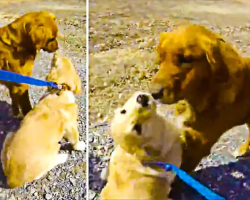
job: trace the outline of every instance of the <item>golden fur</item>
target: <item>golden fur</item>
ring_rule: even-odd
[[[35,12],[27,13],[22,16],[11,23],[5,26],[0,28],[0,69],[9,71],[21,74],[27,76],[31,76],[34,65],[34,62],[37,52],[42,49],[48,52],[55,52],[58,48],[57,38],[58,30],[54,15],[41,11],[39,12]],[[2,84],[6,85],[9,90],[12,101],[12,106],[14,115],[19,116],[26,115],[32,108],[29,98],[28,89],[30,85],[24,84],[19,84],[11,82],[7,82],[1,81]]]
[[[76,94],[81,94],[82,92],[82,83],[80,78],[77,74],[75,69],[70,59],[63,56],[57,53],[54,53],[54,54],[52,62],[52,67],[46,79],[48,81],[56,82],[58,84],[65,84],[68,88],[68,90],[73,91],[75,95]],[[65,76],[65,74],[69,74],[69,76]]]
[[[125,104],[122,108],[117,109],[111,124],[111,135],[115,144],[115,149],[111,156],[108,170],[107,183],[101,193],[101,199],[149,199],[153,200],[158,199],[168,199],[168,194],[170,190],[170,185],[173,180],[174,175],[164,170],[154,166],[145,166],[143,162],[158,161],[170,163],[180,166],[181,162],[181,144],[179,137],[178,129],[164,117],[157,113],[155,104],[152,97],[149,93],[140,92],[136,92]],[[144,96],[148,99],[146,104],[141,103],[138,99]],[[150,156],[147,155],[148,152]]]
[[[201,160],[201,159],[209,154],[212,146],[216,143],[222,134],[226,131],[237,125],[241,125],[245,123],[249,126],[250,120],[250,92],[249,88],[250,74],[249,68],[250,66],[249,58],[244,58],[228,43],[218,35],[202,26],[195,25],[179,27],[172,32],[164,33],[160,34],[160,43],[157,47],[160,63],[160,68],[153,80],[151,90],[155,99],[159,99],[163,104],[172,104],[184,99],[187,101],[192,111],[192,116],[186,125],[189,129],[185,136],[186,149],[184,150],[181,168],[188,172],[194,170]],[[250,135],[246,141],[235,154],[235,156],[243,155],[249,149]],[[177,108],[181,105],[177,104]]]
[[[1,153],[1,157],[4,173],[7,177],[8,185],[11,188],[19,187],[40,178],[57,165],[63,163],[67,160],[68,154],[59,154],[60,145],[58,143],[64,136],[73,146],[74,150],[83,150],[85,145],[84,142],[79,142],[78,122],[77,124],[78,112],[78,108],[72,91],[66,90],[51,90],[23,119],[21,126],[17,132],[9,133],[4,143],[4,147]],[[58,73],[58,80],[67,80],[72,77],[73,82],[67,82],[70,88],[80,88],[80,85],[74,85],[80,83],[72,65],[69,66],[68,62],[66,60],[65,63],[61,62],[59,67],[53,62],[52,70],[55,72],[58,68],[59,71],[64,71],[68,69],[67,73]],[[52,79],[57,83],[57,80]],[[74,80],[75,77],[78,81]]]

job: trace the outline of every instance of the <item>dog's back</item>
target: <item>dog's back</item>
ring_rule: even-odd
[[[8,179],[8,185],[10,188],[19,187],[40,177],[49,166],[53,163],[60,148],[58,142],[62,139],[64,132],[64,125],[69,119],[67,118],[77,118],[77,106],[75,103],[69,102],[70,98],[63,98],[56,95],[51,95],[44,99],[30,112],[27,115],[24,119],[19,130],[15,133],[9,133],[4,143],[4,147],[1,156],[4,172]]]

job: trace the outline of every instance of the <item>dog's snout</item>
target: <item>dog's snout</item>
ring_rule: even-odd
[[[164,94],[164,89],[161,84],[155,83],[154,82],[151,86],[150,90],[152,97],[156,100],[163,98]]]
[[[158,91],[152,92],[152,97],[156,100],[161,99],[164,95],[163,91],[164,93],[164,89],[162,88],[161,87]]]
[[[141,107],[147,107],[148,106],[149,98],[147,95],[139,95],[137,98],[137,102],[143,106]]]

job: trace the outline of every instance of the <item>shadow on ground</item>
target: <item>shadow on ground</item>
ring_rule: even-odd
[[[105,186],[106,182],[107,181],[102,180],[101,177],[101,172],[99,167],[97,167],[99,163],[100,164],[102,163],[101,158],[98,157],[90,153],[89,156],[89,185],[90,189],[96,192],[100,193],[103,187]]]
[[[207,187],[228,200],[248,200],[250,197],[250,158],[242,158],[236,162],[232,162],[228,164],[224,165],[220,165],[216,167],[209,167],[195,171],[192,175],[194,178]],[[101,171],[96,170],[96,165],[101,162],[101,159],[93,155],[89,155],[89,173],[90,189],[94,191],[99,193],[106,184],[100,177]],[[207,200],[193,189],[189,186],[185,184],[181,181],[177,180],[178,186],[173,188],[171,196],[172,200]]]
[[[10,132],[14,131],[18,129],[20,125],[20,120],[16,118],[13,117],[12,108],[10,104],[5,101],[0,101],[0,151],[2,150],[4,141],[8,132]],[[1,162],[0,164],[0,187],[5,188],[6,188],[6,179],[3,173],[2,166]]]
[[[228,200],[248,200],[250,197],[250,158],[244,158],[240,159],[236,162],[232,162],[228,164],[224,165],[220,165],[216,167],[210,167],[198,170],[193,173],[192,176],[201,183],[227,199]],[[182,183],[180,187],[173,188],[171,197],[175,200],[200,200],[207,199],[200,195],[194,190],[185,184]],[[179,182],[179,180],[176,181]]]

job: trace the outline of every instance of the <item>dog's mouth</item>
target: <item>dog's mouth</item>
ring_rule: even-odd
[[[180,95],[178,95],[178,93],[172,89],[166,88],[162,88],[162,89],[158,91],[160,92],[152,93],[152,95],[154,99],[156,104],[172,104],[177,103],[180,99],[181,101]]]
[[[142,134],[142,125],[138,123],[136,125],[135,123],[133,130],[136,131],[137,134],[140,135]]]

